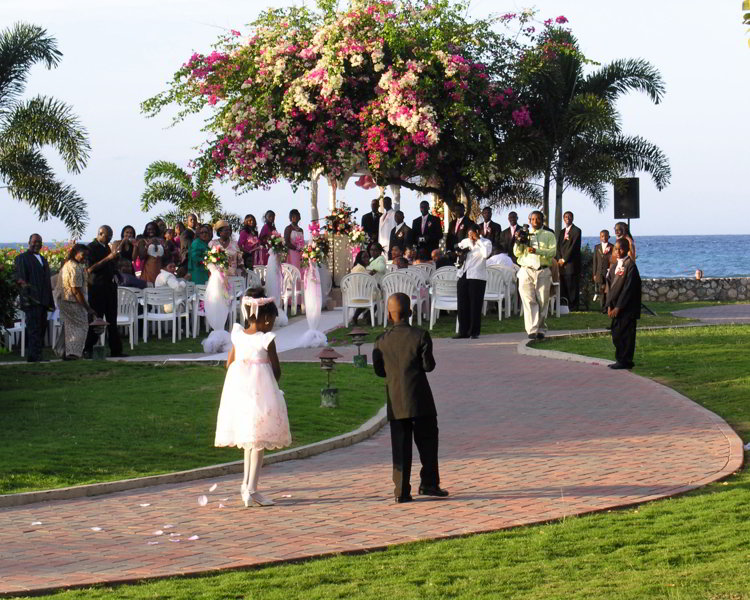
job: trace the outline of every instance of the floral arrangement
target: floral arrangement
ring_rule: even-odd
[[[437,197],[434,202],[431,210],[431,214],[439,218],[440,222],[441,231],[445,231],[444,216],[444,203]]]
[[[222,246],[217,244],[206,251],[203,257],[203,265],[207,268],[212,265],[219,269],[221,272],[226,273],[229,268],[229,260],[226,251]]]
[[[286,250],[286,247],[284,239],[279,232],[273,230],[267,238],[264,244],[269,251],[278,254],[284,254]]]
[[[49,264],[51,272],[56,272],[60,270],[67,256],[75,241],[69,241],[67,242],[57,242],[51,246],[46,245],[41,248],[40,254],[46,258]],[[13,271],[16,257],[26,251],[26,248],[20,247],[10,247],[0,249],[0,265],[5,265]]]
[[[301,252],[302,265],[306,267],[313,263],[319,266],[322,264],[325,259],[325,252],[322,246],[317,239],[314,238],[305,245]]]
[[[0,256],[0,330],[4,325],[12,326],[14,318],[16,306],[16,299],[19,293],[19,289],[15,279],[14,257],[10,260],[11,254],[4,249]]]
[[[353,225],[351,218],[352,209],[345,203],[341,202],[337,208],[334,208],[330,215],[325,217],[326,221],[326,231],[330,234],[338,234],[347,235],[352,231]]]
[[[365,243],[367,238],[365,231],[361,225],[354,224],[351,229],[348,235],[350,243],[353,246],[359,247]]]
[[[319,222],[315,221],[308,226],[308,229],[312,237],[308,243],[309,246],[314,241],[317,249],[318,247],[324,256],[327,256],[329,251],[329,241],[324,232],[322,232]]]
[[[179,104],[178,121],[207,107],[213,107],[205,128],[209,133],[194,164],[208,167],[219,179],[232,181],[239,190],[263,188],[285,178],[295,188],[310,181],[312,173],[321,171],[335,179],[364,167],[372,175],[357,182],[366,189],[376,181],[397,181],[407,187],[420,178],[436,181],[430,191],[454,193],[457,181],[442,181],[446,171],[488,193],[517,168],[518,149],[529,143],[534,116],[528,108],[534,97],[524,89],[525,56],[545,31],[563,26],[564,20],[547,21],[536,30],[533,11],[476,19],[468,17],[466,0],[351,0],[339,9],[334,2],[318,2],[318,11],[302,6],[266,10],[251,26],[246,35],[236,30],[221,36],[210,53],[194,53],[175,74],[168,89],[143,103],[143,112],[153,116],[170,104]],[[515,29],[502,34],[498,25]],[[537,60],[528,68],[540,68]]]

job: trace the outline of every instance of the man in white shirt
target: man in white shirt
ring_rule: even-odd
[[[154,287],[169,287],[175,291],[180,291],[184,290],[186,286],[186,282],[177,278],[174,274],[176,270],[176,266],[174,262],[170,262],[161,270],[154,283]],[[170,313],[174,310],[172,304],[166,304],[164,307],[164,313]]]
[[[390,240],[390,236],[392,229],[396,226],[395,216],[395,212],[392,208],[392,201],[390,197],[386,196],[383,199],[383,205],[384,213],[379,217],[378,241],[385,251],[386,255],[388,255]]]
[[[487,278],[486,262],[492,251],[492,244],[487,238],[480,238],[477,225],[472,222],[467,227],[467,237],[456,245],[459,253],[465,253],[464,261],[457,273],[458,278],[457,293],[458,333],[453,339],[469,338],[477,339],[480,333],[481,325],[481,314]]]

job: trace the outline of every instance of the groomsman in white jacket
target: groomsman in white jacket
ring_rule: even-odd
[[[379,218],[378,241],[383,248],[386,256],[389,256],[390,233],[396,224],[395,217],[395,212],[392,208],[392,199],[386,195],[383,199],[383,206],[384,212]]]

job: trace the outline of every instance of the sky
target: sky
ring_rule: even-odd
[[[470,11],[474,17],[537,8],[541,19],[565,14],[586,56],[602,64],[618,58],[646,58],[659,69],[667,85],[664,101],[656,106],[643,95],[634,92],[618,101],[624,133],[643,136],[659,146],[670,159],[673,182],[660,193],[645,174],[641,174],[641,218],[632,222],[633,235],[750,234],[747,143],[750,139],[750,50],[742,23],[741,0],[628,0],[539,0],[534,3],[514,0],[473,0]],[[139,209],[145,169],[154,160],[169,160],[185,166],[202,140],[202,118],[195,118],[170,128],[172,110],[147,120],[140,112],[140,102],[164,89],[166,82],[194,51],[206,52],[219,35],[229,29],[241,29],[266,8],[294,4],[287,0],[0,0],[0,27],[20,20],[42,26],[55,36],[64,58],[58,68],[49,71],[39,64],[32,69],[25,97],[44,93],[71,104],[89,133],[93,151],[87,168],[77,176],[66,173],[53,153],[48,154],[63,180],[73,185],[88,203],[89,226],[84,239],[92,239],[99,224],[111,224],[117,234],[126,223],[139,230],[166,205],[144,214]],[[277,226],[285,226],[290,208],[300,209],[304,227],[310,219],[309,189],[301,188],[295,193],[283,181],[270,189],[236,195],[229,185],[217,187],[226,209],[241,215],[252,213],[259,218],[269,207],[277,211]],[[0,242],[25,241],[31,232],[39,232],[46,241],[68,239],[65,227],[55,218],[41,224],[30,206],[18,203],[0,188],[0,199],[6,215],[0,222]],[[563,209],[572,211],[585,236],[597,236],[600,229],[614,225],[612,200],[602,213],[584,195],[566,189]],[[352,180],[339,197],[365,213],[375,192],[360,190]],[[403,189],[401,206],[408,221],[417,216],[419,196]],[[320,215],[327,213],[327,187],[320,184]],[[493,218],[507,226],[506,210]],[[528,208],[518,210],[523,223]]]

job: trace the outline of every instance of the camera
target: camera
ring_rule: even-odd
[[[522,229],[517,229],[515,233],[515,242],[522,245],[529,245],[530,238],[529,237],[529,232],[528,225],[524,225]]]
[[[458,248],[457,246],[454,252],[456,256],[455,266],[460,269],[463,265],[467,256],[471,250],[470,248]]]

